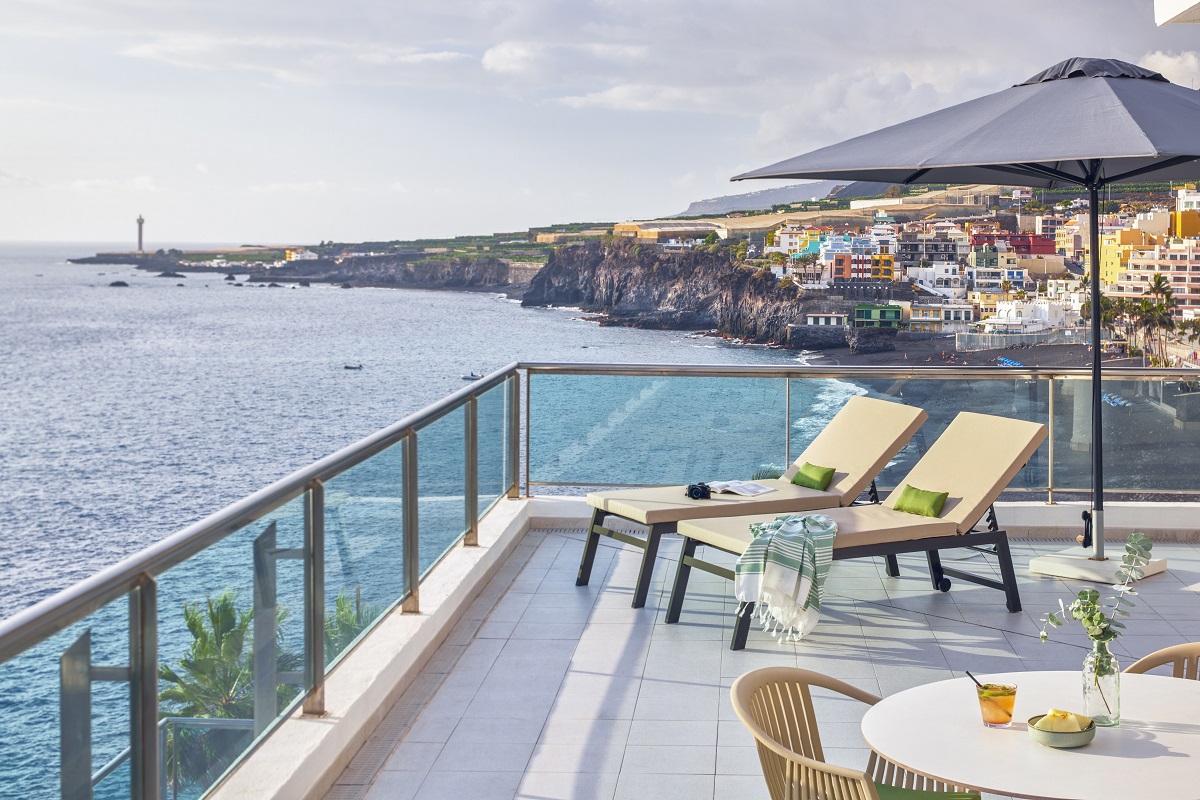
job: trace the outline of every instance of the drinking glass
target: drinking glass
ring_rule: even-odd
[[[977,686],[977,695],[983,722],[986,726],[996,728],[1008,728],[1012,724],[1017,686],[1013,684],[986,683],[981,686]]]

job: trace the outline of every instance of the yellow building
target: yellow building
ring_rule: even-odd
[[[1127,269],[1131,251],[1156,244],[1156,236],[1136,228],[1129,228],[1100,236],[1101,262],[1100,279],[1103,286],[1108,287],[1116,284]]]
[[[883,280],[895,280],[894,267],[894,256],[890,254],[882,253],[871,255],[871,278]]]
[[[968,292],[968,301],[976,310],[977,318],[996,314],[998,302],[1008,302],[1016,299],[1016,291],[1006,291],[994,289],[984,289]]]
[[[1170,212],[1170,221],[1169,234],[1175,238],[1193,238],[1200,237],[1200,211],[1194,210],[1181,210]]]

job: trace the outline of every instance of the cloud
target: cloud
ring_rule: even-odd
[[[406,193],[409,191],[408,187],[404,184],[400,182],[393,182],[390,186],[391,190],[400,193]]]
[[[520,42],[509,41],[497,45],[487,50],[482,56],[481,63],[484,69],[490,72],[505,74],[515,74],[526,73],[533,69],[540,57],[540,48],[534,45]]]
[[[1200,88],[1200,54],[1195,51],[1187,51],[1175,53],[1160,51],[1156,51],[1145,54],[1138,62],[1142,66],[1161,73],[1173,83],[1193,88]]]
[[[724,99],[720,91],[702,87],[662,86],[626,84],[579,96],[560,97],[559,102],[573,108],[598,108],[623,111],[657,112],[672,111],[696,112],[718,110],[722,105]]]
[[[30,188],[42,186],[39,182],[21,175],[0,170],[0,189],[17,188]]]
[[[329,186],[323,179],[314,181],[292,182],[278,182],[266,184],[258,184],[249,186],[249,191],[253,193],[273,193],[310,194],[323,193],[328,190]]]
[[[132,178],[118,179],[78,179],[70,182],[70,188],[77,191],[107,193],[125,191],[150,192],[156,192],[157,188],[152,178],[148,176],[137,176]]]
[[[210,170],[206,164],[201,163],[197,163],[194,168],[197,173],[204,174],[208,174]]]

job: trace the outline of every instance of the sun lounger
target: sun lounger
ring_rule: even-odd
[[[898,574],[897,553],[926,552],[933,586],[942,592],[950,590],[949,576],[1004,591],[1009,612],[1022,610],[1006,532],[998,528],[992,504],[1047,436],[1046,426],[1038,423],[962,411],[900,483],[933,492],[949,492],[949,497],[937,518],[894,510],[901,491],[893,491],[883,503],[820,511],[835,520],[839,528],[834,543],[833,560],[883,555],[887,558],[887,575],[894,577]],[[699,543],[739,556],[751,539],[749,524],[774,519],[775,514],[684,520],[677,528],[684,541],[666,620],[670,624],[678,621],[691,569],[698,568],[733,580],[733,571],[694,556]],[[986,548],[983,552],[997,556],[1001,581],[942,566],[938,551],[956,547]],[[754,603],[742,603],[730,649],[744,648]],[[986,513],[986,529],[973,530]]]
[[[711,499],[691,500],[686,495],[684,486],[616,490],[588,494],[587,500],[593,511],[576,585],[588,584],[600,536],[607,536],[645,550],[632,604],[636,609],[645,605],[661,535],[673,532],[681,520],[762,513],[771,514],[808,511],[851,505],[927,419],[924,410],[894,402],[857,396],[850,399],[781,478],[758,481],[777,490],[757,497],[744,497],[733,494],[714,494]],[[805,462],[837,470],[825,492],[792,484],[791,479]],[[645,538],[605,527],[602,522],[609,516],[631,520],[648,528]],[[696,476],[711,479],[725,476]]]

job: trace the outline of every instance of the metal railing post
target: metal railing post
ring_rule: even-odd
[[[276,673],[277,669],[277,608],[277,572],[274,554],[277,544],[276,523],[272,522],[255,540],[253,546],[254,577],[253,582],[253,662],[255,735],[260,735],[277,715]]]
[[[69,647],[64,651],[60,659],[60,696],[59,705],[60,727],[60,783],[62,800],[89,800],[93,797],[92,786],[92,747],[91,660],[91,629],[89,628]]]
[[[130,668],[129,673],[131,724],[131,747],[130,764],[131,798],[135,800],[153,800],[158,797],[160,786],[158,773],[159,763],[158,709],[157,594],[155,580],[148,575],[144,575],[139,584],[130,594],[129,629]]]
[[[478,518],[479,496],[478,465],[478,399],[472,396],[467,402],[464,409],[464,444],[465,470],[464,503],[465,523],[464,546],[478,546]]]
[[[322,716],[325,712],[325,649],[324,636],[325,614],[324,561],[324,525],[325,515],[323,482],[313,479],[306,490],[304,538],[305,652],[305,685],[308,690],[302,705],[302,714],[312,716]]]
[[[418,449],[417,434],[414,430],[409,432],[403,444],[402,458],[403,480],[402,496],[403,510],[403,554],[406,589],[408,594],[402,605],[402,613],[419,613],[420,608],[419,599],[420,568],[419,561],[419,510]]]
[[[525,394],[524,398],[525,418],[525,429],[524,433],[525,443],[524,477],[525,483],[525,497],[530,497],[530,474],[531,452],[530,442],[531,434],[530,426],[531,412],[531,371],[527,370],[525,374]]]
[[[790,434],[792,421],[791,418],[791,398],[790,385],[791,377],[785,378],[785,457],[784,464],[785,472],[792,461],[791,457]]]
[[[1054,504],[1055,455],[1055,381],[1052,375],[1048,380],[1048,461],[1049,469],[1047,487],[1047,504]]]
[[[507,379],[508,419],[507,418],[508,437],[508,498],[515,499],[519,496],[520,442],[521,421],[520,406],[520,375],[515,373]]]

